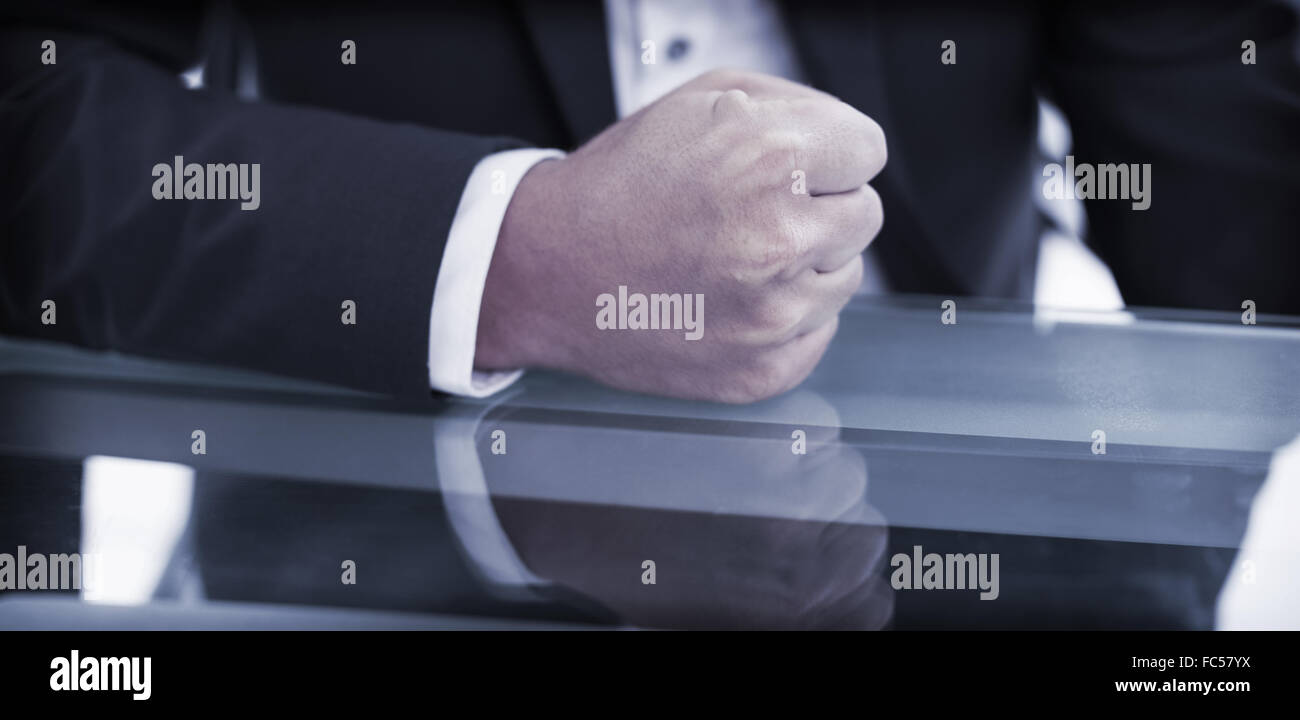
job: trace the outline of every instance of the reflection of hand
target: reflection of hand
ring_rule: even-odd
[[[877,123],[825,93],[781,79],[753,73],[719,71],[704,74],[615,125],[566,158],[537,164],[520,182],[503,221],[482,301],[475,362],[482,368],[547,367],[579,373],[615,387],[695,399],[750,402],[794,387],[812,370],[836,331],[838,312],[857,289],[863,270],[861,254],[884,220],[879,198],[867,183],[885,164],[885,139]],[[682,331],[602,332],[595,326],[596,298],[622,285],[630,292],[703,294],[708,303],[702,338],[688,341]],[[802,180],[807,192],[793,192]]]
[[[484,459],[496,513],[520,557],[533,573],[592,596],[634,625],[680,628],[771,628],[882,627],[891,616],[893,596],[882,568],[888,540],[884,519],[866,501],[866,466],[859,452],[835,442],[836,430],[808,427],[808,455],[793,455],[787,429],[757,437],[503,423],[512,442],[512,453]],[[642,585],[642,561],[656,563],[656,584]],[[566,498],[582,502],[543,502],[543,498]],[[802,392],[790,401],[808,401]]]

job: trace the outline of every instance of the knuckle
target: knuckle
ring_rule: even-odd
[[[883,227],[884,213],[882,201],[877,191],[869,185],[862,186],[861,219],[861,227],[865,228],[870,238],[874,238]]]
[[[802,169],[803,158],[807,157],[807,141],[800,132],[786,128],[769,130],[761,133],[748,142],[737,145],[732,152],[745,163],[745,172],[755,180],[753,186],[764,188],[780,187],[788,189],[792,171]]]
[[[768,264],[778,269],[784,269],[798,262],[808,251],[812,240],[810,236],[812,231],[808,224],[796,213],[783,211],[778,213],[772,222],[772,232],[767,246],[768,254]]]
[[[803,251],[800,225],[787,214],[774,208],[764,216],[761,212],[756,231],[745,235],[739,242],[736,250],[737,256],[735,264],[737,277],[755,281],[763,284],[797,262]]]
[[[860,142],[866,157],[868,165],[874,170],[873,175],[885,166],[888,156],[887,140],[883,129],[876,121],[865,115],[861,115],[859,126]]]
[[[803,159],[807,157],[809,139],[806,133],[791,128],[773,129],[765,134],[763,159],[777,170],[783,172],[782,180],[787,179],[791,170],[802,168]]]
[[[858,254],[851,262],[851,266],[847,274],[843,285],[840,289],[840,293],[842,297],[838,303],[838,307],[841,308],[848,303],[861,284],[865,273],[865,266],[862,254]]]
[[[761,341],[769,343],[779,343],[789,339],[797,332],[805,316],[803,310],[793,302],[771,298],[766,299],[752,304],[753,314],[751,319],[753,327]]]
[[[736,88],[724,90],[713,90],[716,95],[713,100],[712,111],[715,118],[724,119],[747,115],[751,107],[748,94],[743,90]]]
[[[798,254],[795,242],[783,234],[778,234],[774,237],[768,238],[756,253],[754,259],[755,269],[768,278],[778,275],[796,261]]]
[[[868,185],[863,185],[844,198],[845,205],[827,219],[836,236],[851,239],[858,250],[865,249],[878,234],[883,224],[883,210],[878,194]]]
[[[770,397],[784,390],[787,382],[783,369],[777,364],[761,357],[749,366],[734,372],[726,392],[729,396],[737,398],[739,402],[752,402]]]

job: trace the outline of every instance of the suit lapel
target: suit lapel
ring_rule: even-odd
[[[916,291],[955,287],[954,275],[916,220],[924,216],[917,200],[907,190],[911,185],[906,162],[910,153],[889,96],[890,76],[885,67],[881,34],[888,31],[887,22],[873,2],[829,3],[784,1],[782,10],[809,83],[853,106],[880,124],[889,142],[890,160],[884,171],[870,184],[880,193],[888,219],[878,241],[872,244],[893,291]],[[903,212],[890,213],[891,208],[907,209]],[[907,238],[907,242],[897,242],[894,238]]]
[[[556,0],[549,2],[520,0],[520,8],[574,145],[580,145],[617,119],[611,75],[603,4],[598,0]]]

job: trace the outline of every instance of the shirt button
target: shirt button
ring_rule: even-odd
[[[690,47],[690,41],[684,37],[676,37],[671,40],[667,50],[668,58],[673,61],[681,60],[689,51]]]

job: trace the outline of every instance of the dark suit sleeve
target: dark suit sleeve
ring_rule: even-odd
[[[428,396],[429,312],[442,249],[465,182],[478,159],[518,142],[381,122],[310,108],[243,102],[226,92],[185,90],[178,76],[200,36],[199,18],[151,16],[134,21],[112,21],[150,38],[121,34],[103,24],[6,21],[0,35],[0,156],[5,159],[0,194],[4,231],[0,251],[0,331],[152,356],[241,366],[394,394]],[[238,200],[156,200],[152,194],[152,167],[180,155],[196,163],[261,163],[261,208],[241,211]],[[41,324],[41,305],[46,298],[57,302],[57,325]],[[57,41],[57,65],[40,63],[42,40]],[[343,300],[357,303],[356,325],[341,323]]]
[[[1300,30],[1295,3],[1227,0],[1220,2],[1078,3],[1058,9],[1049,50],[1051,87],[1070,121],[1074,136],[1074,154],[1079,162],[1151,163],[1151,208],[1138,212],[1119,199],[1086,202],[1091,244],[1111,267],[1129,305],[1190,306],[1240,311],[1243,300],[1256,300],[1259,312],[1300,313],[1300,147]],[[1256,64],[1243,64],[1244,41],[1256,43]]]

